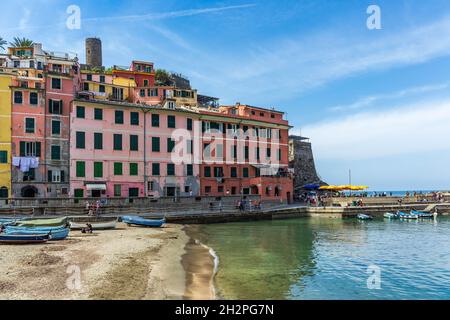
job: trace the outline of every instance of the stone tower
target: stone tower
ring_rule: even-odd
[[[315,184],[328,185],[322,181],[317,172],[315,167],[314,158],[311,145],[308,138],[297,136],[289,136],[289,167],[294,169],[294,193],[298,194],[297,193],[301,191],[303,186],[307,184]]]
[[[92,67],[102,67],[102,44],[100,39],[98,38],[87,38],[85,43],[86,51],[86,64]]]

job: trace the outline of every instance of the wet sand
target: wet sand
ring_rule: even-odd
[[[183,226],[167,224],[162,228],[154,229],[150,228],[128,227],[124,224],[118,224],[118,228],[114,230],[96,231],[92,234],[83,234],[78,231],[72,231],[66,240],[33,245],[0,245],[0,299],[214,299],[214,290],[212,285],[213,267],[212,259],[207,249],[194,243],[186,233]]]

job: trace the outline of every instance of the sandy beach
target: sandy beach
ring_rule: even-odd
[[[96,231],[92,234],[83,234],[79,231],[72,231],[66,240],[34,245],[0,245],[0,299],[214,299],[213,277],[214,261],[207,248],[196,242],[187,235],[182,225],[167,224],[161,229],[129,227],[124,224],[118,224],[118,228],[114,230]]]

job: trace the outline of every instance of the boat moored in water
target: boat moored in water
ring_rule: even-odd
[[[399,218],[398,214],[389,212],[387,212],[383,214],[384,218],[393,219],[395,219]]]
[[[122,222],[123,222],[129,225],[134,225],[150,227],[160,227],[166,222],[165,218],[161,219],[147,219],[137,216],[122,216],[121,218]]]
[[[371,220],[373,219],[372,216],[364,214],[358,214],[357,217],[357,219],[362,220]]]
[[[420,218],[434,218],[434,217],[433,213],[422,212],[422,211],[411,210],[411,214],[413,215],[417,215]]]
[[[400,219],[415,220],[419,218],[419,216],[415,214],[405,213],[407,212],[398,211],[397,213]]]

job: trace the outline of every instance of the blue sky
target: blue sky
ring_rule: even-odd
[[[286,112],[290,122],[295,128],[291,131],[310,137],[313,144],[318,170],[322,178],[332,184],[347,183],[348,169],[352,169],[354,184],[368,184],[373,190],[430,189],[450,189],[450,77],[450,4],[447,0],[411,1],[354,0],[340,1],[322,0],[206,1],[92,1],[30,0],[25,4],[3,5],[0,23],[0,36],[8,40],[15,36],[24,36],[43,43],[46,50],[75,52],[84,63],[84,37],[99,36],[103,43],[103,60],[105,65],[127,65],[133,59],[154,61],[155,66],[182,73],[189,77],[192,85],[202,93],[219,97],[224,105],[239,102],[268,107],[274,106]],[[367,8],[371,3],[381,7],[382,30],[369,30],[366,26]],[[65,27],[67,7],[73,4],[81,8],[81,30],[70,30]]]

